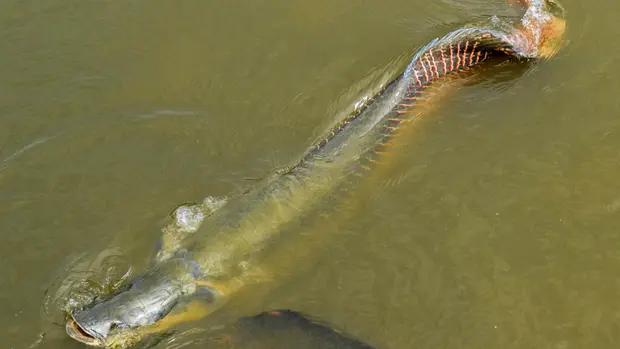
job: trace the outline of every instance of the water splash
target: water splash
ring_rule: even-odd
[[[514,45],[520,52],[523,57],[534,58],[548,58],[552,56],[563,46],[566,27],[565,17],[566,13],[565,9],[555,0],[518,0],[517,2],[525,7],[525,11],[520,23],[520,28],[513,29],[512,33],[508,35],[506,39]]]

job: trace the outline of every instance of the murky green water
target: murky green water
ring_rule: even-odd
[[[223,195],[252,184],[247,178],[260,177],[300,156],[341,111],[359,96],[362,77],[452,29],[481,16],[509,14],[503,1],[324,1],[82,1],[50,0],[43,2],[5,0],[0,3],[0,235],[0,331],[4,348],[27,348],[44,328],[48,334],[41,348],[81,348],[41,311],[44,294],[67,263],[85,253],[94,254],[111,246],[123,247],[127,261],[142,268],[166,216],[178,203]],[[393,156],[393,167],[361,188],[353,210],[341,216],[337,209],[326,218],[299,228],[334,234],[315,262],[293,280],[286,280],[254,307],[287,307],[308,312],[379,348],[617,348],[620,343],[620,238],[617,227],[620,217],[620,123],[618,64],[620,26],[616,24],[620,5],[613,1],[582,2],[562,1],[568,12],[569,45],[554,59],[509,82],[464,87],[451,91],[410,134],[411,140]],[[282,346],[295,347],[294,337]]]

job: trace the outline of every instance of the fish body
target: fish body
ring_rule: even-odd
[[[499,38],[492,30],[485,28],[473,28],[456,31],[446,38],[435,40],[418,52],[404,72],[391,82],[358,110],[337,125],[323,138],[307,152],[299,162],[265,181],[250,192],[229,201],[221,208],[204,220],[196,232],[183,240],[178,250],[196,264],[199,278],[220,279],[240,275],[254,259],[254,254],[279,236],[282,231],[282,227],[331,192],[351,174],[371,169],[380,153],[388,150],[390,141],[402,127],[414,118],[413,108],[426,98],[426,89],[451,74],[474,67],[492,58],[502,58],[515,57],[515,53],[510,45]]]
[[[114,348],[130,346],[150,334],[161,333],[180,323],[203,318],[221,307],[244,286],[265,279],[260,256],[269,245],[281,238],[284,226],[331,192],[353,173],[370,170],[376,163],[376,157],[385,150],[401,128],[415,119],[414,107],[426,99],[425,93],[428,88],[448,77],[458,78],[457,74],[494,59],[519,59],[544,58],[547,50],[542,50],[549,41],[562,33],[546,39],[542,30],[534,34],[494,18],[485,25],[461,28],[431,42],[417,51],[406,68],[394,79],[335,126],[294,164],[264,180],[249,192],[214,205],[195,206],[197,210],[176,215],[177,220],[164,236],[162,248],[150,270],[130,281],[116,293],[85,308],[75,310],[66,324],[67,333],[75,339],[91,346]],[[529,16],[527,26],[547,28],[538,22],[547,19]],[[524,3],[529,9],[541,3],[537,0]]]

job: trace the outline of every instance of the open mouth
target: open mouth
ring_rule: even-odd
[[[78,341],[90,346],[99,347],[104,347],[104,343],[99,339],[93,336],[86,331],[71,317],[67,322],[65,327],[68,335]]]

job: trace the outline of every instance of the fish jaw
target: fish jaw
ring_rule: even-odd
[[[67,322],[65,326],[66,333],[72,338],[77,341],[89,346],[94,347],[105,348],[106,346],[105,340],[97,337],[95,333],[91,333],[87,331],[78,324],[73,317],[73,315],[71,315]]]

